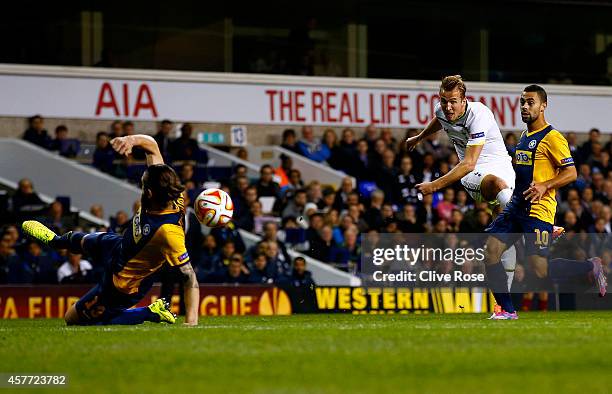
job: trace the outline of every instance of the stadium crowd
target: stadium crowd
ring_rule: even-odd
[[[303,260],[292,261],[287,250],[291,248],[350,273],[359,273],[361,254],[361,233],[481,233],[492,220],[491,207],[485,203],[474,203],[459,183],[432,195],[422,196],[416,191],[415,184],[433,180],[447,173],[458,161],[453,148],[437,136],[428,139],[413,151],[407,151],[402,140],[396,140],[390,130],[370,125],[361,134],[349,128],[340,131],[326,129],[321,138],[317,138],[312,127],[304,126],[298,134],[293,128],[283,131],[281,147],[348,174],[338,188],[315,181],[305,182],[289,156],[281,156],[281,166],[262,165],[258,179],[250,179],[243,165],[232,167],[230,178],[216,179],[231,196],[235,205],[233,225],[203,233],[191,208],[187,211],[187,246],[200,281],[218,283],[269,283],[292,282],[298,285],[311,285],[312,280]],[[558,192],[557,225],[565,227],[569,245],[564,252],[577,259],[599,255],[611,269],[612,257],[597,240],[611,233],[612,174],[611,170],[612,140],[604,141],[599,129],[592,129],[586,142],[578,145],[576,133],[565,134],[578,169],[578,180]],[[15,225],[10,224],[1,231],[0,262],[0,283],[50,283],[88,280],[95,277],[95,269],[83,256],[51,252],[23,239]],[[169,121],[163,121],[155,138],[165,159],[174,164],[186,188],[187,202],[192,201],[203,188],[203,179],[197,177],[196,165],[208,162],[206,155],[191,136],[193,129],[188,123],[181,127],[181,137],[173,140],[169,137],[175,125]],[[42,218],[59,232],[70,230],[76,225],[73,218],[62,215],[62,204],[55,202],[47,207],[37,196],[29,180],[23,180],[11,200],[13,224],[30,216]],[[110,133],[98,132],[92,165],[101,171],[124,177],[129,171],[130,162],[115,165],[118,159],[109,144],[111,137],[135,133],[132,122],[112,122]],[[66,143],[68,129],[59,125],[54,141],[48,137],[41,116],[33,116],[23,138],[44,148],[57,150],[64,156],[73,157],[80,142]],[[111,219],[111,227],[103,230],[120,232],[129,221],[127,212],[118,212]],[[254,247],[247,249],[237,227],[263,237]],[[518,139],[515,133],[506,133],[505,138],[507,150],[512,156]],[[91,212],[95,217],[106,218],[100,206],[92,206]],[[517,283],[518,287],[526,267],[518,264]],[[249,159],[244,149],[236,152],[242,159]],[[418,130],[407,130],[406,137],[414,135]],[[139,159],[143,152],[134,152],[135,159]]]

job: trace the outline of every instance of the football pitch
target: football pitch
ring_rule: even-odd
[[[277,393],[413,392],[426,393],[564,392],[601,393],[611,391],[612,312],[551,312],[547,313],[521,313],[519,321],[488,321],[483,314],[373,315],[297,315],[282,317],[203,317],[198,327],[147,324],[140,326],[66,327],[61,320],[0,320],[0,372],[68,374],[69,384],[63,388],[22,388],[13,392],[114,393],[232,393],[236,392]]]

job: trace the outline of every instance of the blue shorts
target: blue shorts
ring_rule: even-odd
[[[523,213],[519,213],[512,209],[507,208],[497,217],[485,231],[509,246],[513,244],[523,235],[525,239],[525,247],[527,255],[537,255],[545,257],[548,256],[550,244],[552,240],[553,225],[534,217],[529,216]]]
[[[142,298],[141,294],[129,295],[118,291],[113,284],[113,273],[121,266],[120,259],[122,236],[110,233],[96,233],[86,235],[83,245],[83,250],[90,258],[94,267],[104,267],[101,281],[76,302],[75,306],[79,316],[80,323],[87,325],[108,321],[139,302]]]

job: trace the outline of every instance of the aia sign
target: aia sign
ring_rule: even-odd
[[[157,118],[158,115],[153,96],[149,87],[146,83],[139,84],[136,96],[136,100],[130,104],[130,86],[126,83],[122,83],[120,89],[113,89],[113,86],[108,82],[104,82],[101,86],[98,97],[95,114],[97,117],[102,114],[109,115],[109,111],[116,117],[126,117],[137,118],[147,110],[153,118]]]

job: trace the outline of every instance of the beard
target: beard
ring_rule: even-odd
[[[528,115],[521,115],[521,118],[524,123],[529,124],[533,123],[537,118],[535,118],[530,114],[526,114]]]

